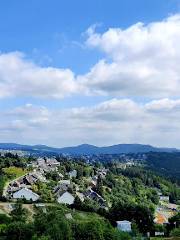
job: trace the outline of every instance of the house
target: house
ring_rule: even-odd
[[[26,174],[24,177],[19,179],[19,183],[20,183],[22,187],[22,184],[28,185],[32,185],[36,183],[38,180],[42,182],[47,182],[46,178],[38,171],[33,171],[33,172]]]
[[[45,176],[43,176],[43,174],[39,171],[34,171],[32,174],[33,177],[40,181],[45,183],[46,181],[47,183],[47,180]]]
[[[169,203],[167,206],[167,208],[173,211],[178,211],[179,205]]]
[[[54,189],[53,192],[58,195],[68,190],[68,189],[71,185],[71,184],[70,180],[60,180],[58,184]]]
[[[60,179],[59,184],[67,185],[68,187],[71,183],[70,180],[61,180]]]
[[[117,225],[118,230],[126,232],[130,232],[131,230],[131,222],[126,220],[122,220],[124,221],[118,221],[117,222],[116,221]]]
[[[45,163],[49,166],[56,167],[60,166],[60,163],[54,158],[47,158],[45,161]]]
[[[26,188],[23,188],[13,194],[13,198],[16,199],[21,199],[26,198],[24,199],[28,200],[36,201],[40,198],[39,195],[30,190]]]
[[[104,168],[103,169],[99,169],[98,171],[98,175],[102,177],[103,179],[107,174],[107,172],[108,170]]]
[[[166,216],[161,212],[157,212],[156,214],[156,218],[154,219],[154,223],[161,225],[169,223],[168,222],[168,220]]]
[[[88,189],[86,193],[84,195],[89,198],[93,200],[98,202],[101,207],[104,207],[106,205],[106,201],[97,193],[90,188],[91,189]]]
[[[37,164],[40,166],[44,165],[45,163],[45,159],[44,158],[40,158],[40,156],[37,160]]]
[[[75,179],[77,176],[77,170],[73,170],[68,173],[71,179],[72,178],[74,177]]]
[[[84,200],[84,194],[79,192],[76,192],[76,194],[83,203]]]
[[[92,180],[90,183],[91,188],[92,187],[96,187],[97,185],[97,181]]]
[[[169,196],[167,196],[161,195],[160,197],[160,201],[169,202]]]
[[[63,179],[64,177],[64,175],[60,173],[58,173],[59,177]]]
[[[165,235],[164,232],[155,232],[155,236],[164,236]]]
[[[74,219],[73,218],[71,213],[66,213],[68,214],[65,214],[66,219],[70,220]]]
[[[92,187],[96,187],[97,183],[98,176],[94,175],[96,176],[91,177],[90,180],[90,184]]]
[[[58,185],[54,188],[53,193],[58,194],[64,192],[68,190],[68,186],[64,184],[59,184],[61,185]]]
[[[61,195],[59,195],[57,199],[58,203],[61,203],[70,205],[74,203],[74,199],[75,199],[73,195],[70,193],[66,191],[67,192],[65,192]]]

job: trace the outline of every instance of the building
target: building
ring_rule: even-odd
[[[79,192],[76,192],[76,194],[83,203],[84,200],[84,194]]]
[[[73,170],[68,173],[71,179],[72,178],[74,177],[75,179],[77,176],[77,170]]]
[[[168,220],[166,216],[161,212],[157,212],[156,215],[155,220],[154,218],[154,223],[161,225],[169,223],[168,222]]]
[[[97,193],[90,188],[84,193],[85,197],[89,198],[97,202],[101,207],[105,207],[106,206],[106,202],[105,199],[104,199]]]
[[[118,221],[117,222],[116,221],[117,225],[118,230],[126,232],[130,232],[132,230],[131,227],[131,222],[126,220],[122,220],[124,221]]]
[[[175,204],[173,204],[169,203],[167,206],[167,208],[173,211],[178,211],[179,205]]]
[[[63,184],[69,186],[71,184],[70,180],[61,180],[60,179],[59,184]]]
[[[13,194],[13,198],[16,199],[21,199],[26,198],[24,199],[28,200],[36,201],[40,198],[39,195],[30,190],[26,188],[23,188]]]
[[[73,195],[70,193],[66,191],[67,192],[65,192],[61,195],[59,195],[57,199],[58,203],[61,203],[70,205],[74,203],[74,199],[75,199]]]
[[[160,197],[160,201],[169,202],[169,196],[167,196],[161,195]]]

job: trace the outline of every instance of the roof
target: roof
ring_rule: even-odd
[[[127,220],[123,220],[121,221],[117,221],[117,224],[131,224],[131,222]]]
[[[76,177],[77,175],[77,170],[73,170],[69,172],[70,177]]]
[[[75,199],[73,195],[70,193],[66,191],[67,192],[65,192],[60,196],[58,197],[57,201],[60,203],[69,204],[70,205],[74,203],[74,199]]]
[[[155,223],[159,224],[163,224],[168,222],[168,221],[165,216],[161,213],[158,212],[154,221]]]
[[[70,180],[61,180],[60,179],[59,184],[65,184],[70,185]]]
[[[13,194],[13,198],[24,198],[28,200],[32,199],[33,201],[37,201],[35,200],[39,199],[39,195],[30,190],[26,188],[23,188]]]
[[[122,231],[129,232],[131,231],[131,222],[126,220],[122,220],[124,221],[119,221],[115,222],[117,223],[117,228]]]
[[[178,205],[176,204],[169,203],[168,206],[168,208],[177,210],[178,209]]]
[[[65,176],[61,173],[59,173],[59,176],[63,178]]]

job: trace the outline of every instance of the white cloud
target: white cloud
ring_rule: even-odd
[[[1,125],[0,138],[4,141],[11,141],[29,143],[33,144],[40,143],[58,146],[67,146],[86,142],[99,145],[107,145],[117,143],[149,143],[153,145],[168,146],[179,146],[180,136],[176,133],[180,131],[179,119],[180,117],[180,100],[163,99],[149,102],[144,104],[138,103],[128,99],[114,99],[103,102],[91,107],[85,107],[66,109],[61,109],[51,110],[45,107],[28,104],[11,110],[1,112],[0,127]]]
[[[142,23],[138,23],[125,29],[117,28],[111,28],[102,34],[95,32],[94,27],[87,30],[88,38],[86,44],[91,47],[98,48],[106,54],[105,59],[100,61],[85,75],[80,77],[81,80],[86,87],[88,92],[107,94],[121,96],[138,96],[155,97],[180,96],[180,70],[179,66],[180,58],[180,15],[174,15],[160,22],[156,22],[145,25]]]
[[[49,67],[42,67],[29,60],[21,53],[15,52],[0,54],[0,98],[15,96],[27,96],[39,98],[61,98],[75,94],[84,95],[108,95],[118,97],[125,97],[140,96],[160,98],[176,96],[180,96],[180,70],[179,66],[180,58],[180,15],[175,15],[159,22],[154,22],[147,25],[141,23],[137,23],[125,29],[117,28],[111,28],[103,33],[97,33],[94,25],[86,31],[88,36],[86,43],[88,46],[99,49],[105,54],[104,59],[99,60],[85,75],[76,75],[69,69],[65,69]]]
[[[86,44],[90,47],[101,50],[104,54],[104,59],[99,60],[85,75],[76,75],[69,69],[65,69],[49,67],[42,67],[27,59],[22,53],[16,52],[0,54],[0,98],[11,97],[18,97],[22,98],[25,96],[39,98],[54,98],[58,99],[76,94],[76,95],[110,95],[113,99],[96,105],[92,107],[82,107],[69,109],[51,110],[44,106],[38,106],[30,104],[6,111],[1,110],[0,129],[0,137],[1,141],[9,141],[33,143],[44,143],[57,146],[77,144],[86,142],[95,144],[104,145],[123,142],[128,143],[138,142],[164,146],[177,146],[180,140],[180,136],[177,134],[180,130],[179,120],[180,116],[180,69],[179,65],[180,59],[180,15],[174,15],[160,22],[156,22],[145,25],[141,22],[124,29],[116,28],[112,28],[103,33],[97,33],[94,26],[87,31],[88,36]],[[157,100],[151,100],[147,103],[138,103],[130,99],[134,96],[147,97]],[[125,99],[116,99],[120,97]]]
[[[159,100],[154,100],[147,104],[146,105],[146,109],[149,111],[155,112],[159,113],[166,112],[169,114],[170,113],[175,113],[179,112],[180,114],[180,102],[179,98],[178,100],[171,100],[167,98]]]
[[[61,98],[77,92],[78,88],[74,78],[74,75],[72,71],[68,69],[63,69],[48,67],[44,68],[39,66],[35,64],[31,61],[27,60],[23,54],[18,52],[11,52],[13,53],[0,54],[0,97],[19,96],[43,97],[46,98]]]

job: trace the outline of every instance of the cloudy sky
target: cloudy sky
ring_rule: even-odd
[[[62,0],[33,0],[29,1],[19,0],[2,0],[0,4],[0,118],[0,142],[14,142],[28,144],[46,144],[52,146],[64,146],[77,145],[83,143],[95,144],[99,146],[121,143],[141,143],[167,147],[180,147],[180,4],[178,0],[88,0]]]

